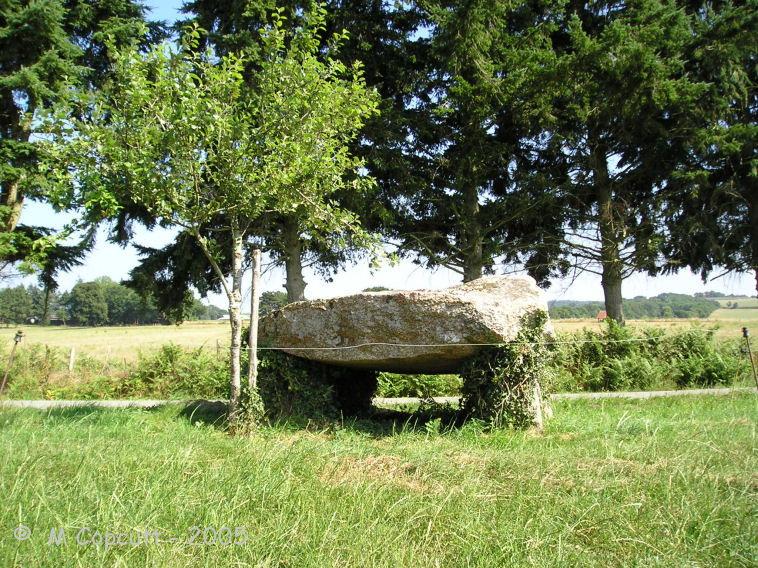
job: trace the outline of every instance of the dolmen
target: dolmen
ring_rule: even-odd
[[[262,318],[259,327],[259,343],[261,347],[277,347],[294,356],[348,368],[401,373],[454,373],[484,345],[509,342],[516,338],[524,317],[538,310],[547,311],[547,303],[542,291],[530,276],[486,276],[448,289],[430,290],[366,292],[342,297],[293,303]]]

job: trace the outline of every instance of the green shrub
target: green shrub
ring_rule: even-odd
[[[690,329],[666,335],[661,341],[659,347],[661,356],[670,360],[678,360],[707,357],[711,355],[715,349],[714,338],[716,329],[691,328]]]
[[[558,345],[552,354],[548,374],[559,390],[605,391],[648,390],[652,388],[669,388],[675,384],[680,387],[730,384],[741,370],[739,348],[732,342],[716,342],[714,329],[695,328],[668,333],[664,330],[648,328],[637,331],[630,328],[622,328],[609,319],[608,325],[600,332],[589,330],[562,337],[566,344]]]
[[[544,370],[542,382],[543,390],[546,392],[560,393],[575,392],[582,390],[576,379],[575,375],[565,367],[557,364],[551,357]]]
[[[639,355],[633,355],[618,359],[611,359],[607,365],[602,368],[602,383],[597,390],[606,391],[632,391],[649,389],[651,385],[661,378],[666,369],[656,362]]]
[[[399,397],[410,397],[427,398],[437,396],[456,396],[461,394],[462,381],[459,375],[447,374],[439,375],[417,374],[400,374],[383,372],[378,375],[377,396],[390,398]]]
[[[377,376],[376,372],[348,369],[298,358],[281,351],[267,350],[261,352],[259,365],[258,388],[266,415],[271,418],[288,417],[319,421],[329,421],[337,418],[342,414],[350,415],[359,414],[368,410],[377,387]]]
[[[577,384],[582,391],[586,391],[595,392],[603,390],[603,386],[605,382],[603,375],[603,368],[584,362],[574,369],[574,376]]]
[[[222,398],[228,396],[229,388],[229,365],[227,361],[218,361],[215,354],[202,348],[189,349],[170,343],[164,345],[156,352],[145,355],[141,353],[136,367],[116,388],[116,395],[124,397],[157,397]]]
[[[677,365],[675,380],[677,385],[682,388],[691,387],[708,387],[733,384],[737,376],[741,373],[744,366],[744,361],[714,351],[706,356],[699,356],[680,359]]]

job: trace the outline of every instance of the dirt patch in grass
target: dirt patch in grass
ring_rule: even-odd
[[[469,471],[485,471],[491,460],[488,458],[455,451],[448,451],[444,453],[450,460],[462,469]]]
[[[301,431],[283,432],[278,434],[275,439],[278,444],[289,447],[301,442],[327,442],[334,439],[334,435],[327,431],[315,431],[303,430]]]
[[[324,469],[319,477],[320,481],[326,485],[333,486],[339,486],[363,483],[387,485],[415,492],[431,492],[438,493],[443,490],[442,486],[433,482],[428,475],[424,475],[417,464],[404,461],[397,457],[388,455],[360,457],[353,456],[340,457],[329,462]]]
[[[741,476],[718,474],[709,474],[708,478],[712,480],[715,485],[722,485],[727,490],[736,490],[748,494],[753,494],[758,495],[758,473],[755,473],[750,476],[747,475]]]

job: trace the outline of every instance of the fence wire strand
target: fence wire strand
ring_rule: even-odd
[[[490,343],[444,343],[422,344],[413,344],[382,342],[369,342],[353,345],[325,347],[273,346],[259,346],[257,350],[296,350],[303,351],[348,350],[376,346],[382,346],[416,348],[468,347],[501,347],[511,345],[547,346],[560,345],[576,345],[588,343],[599,343],[608,344],[660,341],[664,336],[653,336],[649,337],[618,339],[603,339],[599,338],[574,340],[562,340],[535,342],[528,342],[514,341]],[[714,330],[700,329],[694,329],[690,331],[697,331],[709,333]],[[249,351],[251,347],[241,347],[242,350]],[[230,344],[222,347],[231,348]]]

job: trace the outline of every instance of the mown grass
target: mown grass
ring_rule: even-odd
[[[737,309],[742,308],[758,309],[758,298],[754,297],[744,298],[735,298],[731,297],[729,298],[721,298],[717,299],[718,303],[723,307],[728,308],[736,302],[738,305]]]
[[[745,325],[750,326],[758,326],[758,306],[752,307],[724,308],[716,310],[710,317],[715,321],[720,322],[723,327],[730,329],[735,327],[740,328]]]
[[[385,567],[482,566],[755,566],[758,553],[758,454],[755,395],[626,401],[557,401],[545,433],[502,431],[484,433],[474,424],[440,433],[439,421],[413,425],[400,421],[340,423],[316,433],[282,425],[262,427],[247,437],[230,437],[221,429],[177,409],[109,411],[84,408],[41,412],[6,408],[0,415],[0,566],[338,566]],[[102,533],[162,532],[158,543],[109,547],[76,544],[76,533],[85,526]],[[248,541],[243,545],[188,545],[191,527],[244,527]],[[68,546],[48,545],[51,528],[64,528]],[[21,524],[32,529],[31,540],[19,542],[12,533]]]
[[[692,328],[705,328],[709,329],[716,328],[716,337],[724,339],[742,337],[742,327],[748,327],[753,335],[758,334],[758,309],[719,309],[713,312],[709,318],[633,320],[627,320],[627,326],[638,329],[647,328],[655,328],[664,329],[669,331],[684,330]],[[556,319],[551,322],[557,332],[571,333],[585,329],[600,331],[605,328],[603,324],[591,319]]]
[[[215,351],[217,339],[224,347],[229,344],[230,331],[229,322],[186,322],[180,325],[92,327],[40,326],[25,325],[0,329],[0,345],[9,350],[16,332],[20,328],[24,333],[24,339],[20,345],[22,349],[31,344],[41,344],[62,349],[68,354],[72,347],[75,351],[75,356],[82,354],[101,360],[126,360],[131,362],[137,359],[140,351],[147,352],[158,349],[161,345],[171,342],[177,345],[196,348],[203,347]]]

